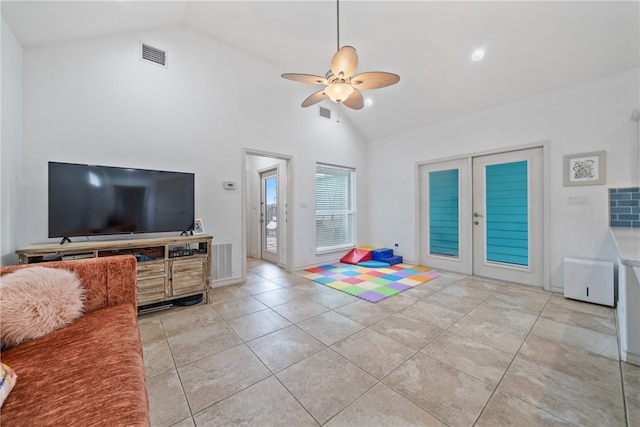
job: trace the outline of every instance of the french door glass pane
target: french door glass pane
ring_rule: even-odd
[[[459,178],[458,169],[430,172],[429,173],[429,250],[431,254],[442,255],[454,257],[459,257]]]
[[[276,187],[277,183],[277,179],[274,175],[264,179],[265,190],[265,198],[264,202],[265,212],[264,220],[263,224],[265,228],[264,233],[265,238],[264,240],[265,250],[273,253],[277,253],[277,191]]]
[[[507,163],[486,166],[486,261],[513,264],[521,266],[528,266],[529,239],[528,232],[528,165],[526,161]]]

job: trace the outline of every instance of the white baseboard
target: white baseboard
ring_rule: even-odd
[[[640,366],[640,355],[629,351],[624,349],[621,349],[621,359],[625,362]]]
[[[229,279],[224,279],[212,282],[210,286],[210,289],[236,284],[243,283],[243,282],[242,278],[227,278]]]

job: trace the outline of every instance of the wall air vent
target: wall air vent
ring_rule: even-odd
[[[228,279],[233,277],[232,269],[232,243],[219,243],[212,245],[212,279],[214,283],[223,279]]]
[[[331,110],[327,108],[320,106],[319,107],[319,116],[327,119],[331,119]]]
[[[163,50],[149,45],[141,42],[141,59],[148,62],[167,68],[167,52]]]

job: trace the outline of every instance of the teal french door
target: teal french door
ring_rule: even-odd
[[[544,225],[543,176],[542,147],[473,158],[473,271],[476,275],[536,286],[543,287],[543,231]]]
[[[419,170],[421,233],[420,262],[433,267],[500,280],[543,287],[543,228],[544,224],[542,147],[450,161],[421,166]]]
[[[419,166],[420,193],[419,198],[420,220],[420,265],[467,274],[471,274],[472,262],[471,245],[468,244],[472,230],[471,223],[468,219],[471,215],[470,168],[470,159],[458,159]]]

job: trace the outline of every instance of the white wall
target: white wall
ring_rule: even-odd
[[[292,156],[295,160],[293,173],[295,233],[293,245],[293,267],[315,264],[315,220],[312,215],[316,161],[346,164],[366,173],[364,140],[347,121],[331,122],[318,118],[317,108],[302,109],[298,107],[311,88],[305,86],[292,90],[293,83],[280,78],[280,69],[229,47],[199,33],[182,27],[117,35],[41,48],[24,49],[24,183],[19,206],[25,225],[18,227],[16,246],[48,241],[47,236],[47,161],[58,161],[192,172],[196,175],[196,217],[203,219],[206,232],[214,236],[214,241],[233,243],[233,277],[241,278],[242,230],[242,192],[223,190],[222,181],[229,180],[240,183],[245,172],[242,156],[242,147]],[[168,51],[168,69],[138,60],[139,40]],[[299,207],[304,200],[309,208]]]
[[[0,222],[1,226],[0,249],[0,265],[8,265],[17,263],[16,248],[16,237],[21,232],[20,228],[22,224],[19,212],[19,198],[22,192],[22,145],[22,114],[23,50],[9,27],[2,18],[1,25],[1,125],[0,150],[1,169],[0,178]]]
[[[242,231],[242,191],[224,191],[222,180],[242,181],[246,166],[242,161],[242,148],[285,154],[293,157],[293,268],[299,268],[334,259],[340,254],[315,256],[315,162],[321,162],[357,168],[358,245],[399,242],[398,252],[410,260],[416,260],[415,163],[550,140],[551,284],[562,287],[562,260],[565,256],[607,259],[607,187],[627,186],[638,182],[638,126],[628,116],[640,104],[637,69],[555,92],[523,100],[383,140],[366,143],[343,116],[340,123],[318,118],[317,110],[298,107],[310,88],[280,79],[280,69],[217,42],[197,32],[181,27],[124,34],[22,51],[12,35],[6,36],[3,22],[2,61],[2,139],[2,258],[18,247],[47,240],[47,161],[60,161],[194,172],[196,176],[196,214],[216,241],[234,243],[234,277],[241,277]],[[607,186],[562,187],[562,155],[606,149],[607,153]],[[140,40],[168,51],[168,70],[145,63],[137,58]],[[13,72],[11,87],[20,87],[20,51],[23,56],[23,94],[6,95],[6,67]],[[567,206],[568,196],[587,195],[587,206]],[[19,148],[21,99],[24,106],[23,154]],[[8,145],[5,133],[11,134],[15,144]]]
[[[563,257],[615,260],[614,249],[608,235],[608,187],[621,187],[635,185],[639,182],[638,161],[638,126],[630,117],[631,113],[639,104],[639,69],[634,69],[554,92],[526,99],[385,139],[370,142],[368,153],[370,243],[376,245],[399,243],[397,251],[409,260],[416,260],[416,187],[415,164],[419,162],[466,155],[544,141],[550,141],[550,260],[551,286],[561,288],[563,284]],[[600,150],[607,150],[607,185],[574,187],[563,187],[562,160],[565,155]],[[587,206],[568,206],[568,197],[582,195],[587,197]]]

